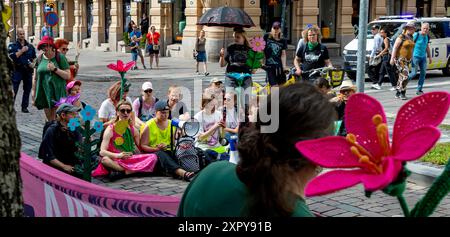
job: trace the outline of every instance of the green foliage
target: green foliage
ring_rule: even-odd
[[[128,46],[130,43],[131,42],[129,37],[128,32],[124,32],[123,35],[123,40],[126,46]]]
[[[90,127],[90,121],[85,121],[83,127],[77,127],[77,130],[83,135],[83,139],[81,143],[76,142],[76,146],[80,149],[75,154],[77,158],[81,161],[81,165],[75,165],[75,172],[81,176],[83,180],[88,181],[86,182],[91,182],[91,174],[94,169],[99,165],[97,159],[94,159],[97,155],[100,149],[100,139],[91,140],[91,136],[97,131]]]
[[[264,59],[264,53],[262,52],[256,52],[252,50],[249,50],[247,55],[247,59],[246,64],[248,66],[252,69],[257,69],[261,67],[262,65],[261,61]]]
[[[449,162],[448,161],[450,156],[450,143],[439,143],[421,159],[421,161],[428,162],[438,165],[444,165]]]
[[[442,130],[450,131],[450,125],[446,124],[441,124],[440,126],[439,124],[439,129]]]

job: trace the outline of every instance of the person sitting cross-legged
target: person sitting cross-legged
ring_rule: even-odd
[[[82,137],[80,133],[76,131],[70,131],[68,127],[69,120],[78,116],[78,113],[81,109],[70,104],[64,103],[60,105],[56,111],[57,119],[51,122],[44,132],[42,141],[40,145],[38,157],[46,164],[71,175],[77,176],[74,171],[74,166],[81,163],[74,153],[79,149],[75,146],[77,141],[81,141]]]
[[[141,130],[141,148],[144,152],[151,153],[156,153],[159,162],[157,167],[164,173],[171,175],[176,178],[180,178],[186,181],[189,181],[196,175],[192,172],[188,172],[182,168],[173,156],[170,148],[171,142],[171,137],[174,137],[176,132],[174,127],[171,126],[171,120],[168,119],[170,108],[166,101],[158,101],[155,105],[156,114],[155,118],[150,119]]]

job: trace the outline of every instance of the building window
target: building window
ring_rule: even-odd
[[[93,23],[93,13],[92,15],[93,7],[93,2],[92,0],[88,0],[86,1],[86,5],[87,19],[86,17],[87,23],[87,38],[90,38],[91,36],[91,31]]]
[[[31,6],[32,20],[31,18],[32,30],[31,35],[35,35],[35,27],[34,27],[36,24],[36,4],[37,3],[33,2],[32,1]]]
[[[336,40],[336,23],[337,17],[336,19],[337,5],[337,0],[320,0],[319,5],[320,14],[319,15],[319,26],[321,29],[322,37],[322,41],[325,42],[335,42]]]
[[[186,25],[186,17],[185,15],[186,1],[176,1],[172,6],[172,18],[173,16],[172,23],[172,30],[173,42],[176,43],[181,43],[183,36],[183,31]]]
[[[292,12],[292,8],[293,2],[286,0],[260,0],[261,11],[261,15],[260,20],[261,29],[266,32],[270,32],[273,22],[278,21],[284,25],[282,33],[284,38],[287,39],[288,43],[291,43],[292,39],[291,36]]]
[[[129,31],[128,26],[128,25],[131,20],[131,1],[129,0],[124,0],[123,3],[123,21],[124,31]]]
[[[403,0],[395,0],[394,3],[394,15],[402,15],[403,13]]]
[[[417,0],[416,3],[417,11],[416,16],[419,17],[430,17],[431,15],[431,0]]]
[[[111,24],[111,0],[105,0],[105,43],[109,43],[109,28]]]
[[[450,17],[450,0],[446,0],[445,2],[446,16],[449,17]]]
[[[360,0],[352,0],[352,6],[353,10],[352,17],[352,26],[359,25],[359,20],[360,4]],[[372,1],[369,1],[368,16],[368,22],[372,21],[371,20],[370,13],[370,9],[372,9]]]

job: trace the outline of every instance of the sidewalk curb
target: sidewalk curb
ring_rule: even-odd
[[[407,163],[406,168],[412,172],[410,178],[416,183],[420,185],[428,186],[432,186],[431,185],[438,176],[441,175],[444,169],[442,168],[437,168],[419,164],[415,163]]]

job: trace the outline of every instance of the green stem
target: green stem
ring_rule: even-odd
[[[124,98],[123,97],[124,89],[124,78],[125,74],[126,73],[120,72],[121,78],[121,86],[120,95],[120,99]]]
[[[410,215],[409,209],[405,199],[401,193],[397,198],[400,204],[405,217],[409,217]]]

